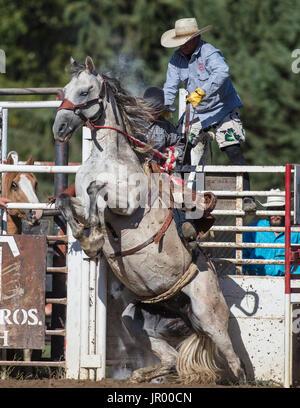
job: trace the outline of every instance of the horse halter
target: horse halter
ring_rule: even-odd
[[[64,109],[66,110],[70,110],[72,111],[84,121],[84,123],[91,123],[94,121],[98,120],[102,115],[104,111],[104,107],[102,101],[106,94],[106,83],[104,79],[103,80],[100,90],[99,95],[99,97],[80,104],[75,104],[66,98],[62,99],[62,104],[58,107],[57,111]],[[82,112],[82,110],[87,109],[94,105],[98,104],[100,108],[99,110],[100,114],[97,113],[94,117],[90,118],[87,118]],[[93,75],[97,76],[98,74],[97,72],[93,72]]]

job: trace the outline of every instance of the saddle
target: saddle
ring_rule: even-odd
[[[160,173],[159,184],[159,197],[168,207],[171,203],[171,207],[186,212],[194,212],[198,210],[202,216],[193,218],[193,222],[199,239],[201,239],[209,230],[213,226],[215,219],[211,214],[216,205],[217,199],[215,195],[210,192],[200,193],[184,185],[182,180],[172,176],[162,171],[159,165],[151,161],[146,161],[144,164],[144,171],[149,177],[154,173]]]

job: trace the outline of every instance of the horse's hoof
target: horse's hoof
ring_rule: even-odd
[[[95,181],[91,182],[87,188],[87,190],[86,190],[88,195],[91,195],[96,194],[100,191],[103,186],[104,185],[100,185],[96,182],[98,181]]]
[[[237,376],[239,385],[240,384],[245,384],[247,379],[246,380],[246,375],[244,370],[242,368],[238,371]]]
[[[70,196],[68,194],[62,193],[56,198],[55,203],[55,208],[60,210],[60,209],[64,208],[69,205],[70,200]]]

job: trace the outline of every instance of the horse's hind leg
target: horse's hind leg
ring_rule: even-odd
[[[135,370],[130,379],[131,382],[146,382],[159,377],[163,377],[176,372],[176,364],[178,353],[174,346],[179,342],[182,337],[190,334],[190,329],[181,318],[157,305],[147,305],[140,303],[130,303],[122,314],[122,320],[129,333],[133,337],[140,347],[152,352],[160,361],[160,363]],[[172,345],[172,339],[175,344]]]
[[[182,291],[190,297],[192,310],[189,317],[194,329],[200,334],[204,332],[214,343],[226,359],[229,366],[236,378],[240,381],[245,381],[246,377],[239,358],[234,351],[231,340],[228,333],[229,310],[219,285],[215,269],[212,264],[208,263],[203,255],[199,254],[197,261],[199,272],[195,279],[186,286]]]

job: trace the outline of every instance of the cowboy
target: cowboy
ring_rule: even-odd
[[[207,144],[212,137],[216,139],[220,149],[226,153],[232,165],[247,165],[241,149],[241,142],[245,141],[245,134],[238,110],[243,104],[234,88],[229,75],[229,69],[221,52],[210,44],[201,39],[201,34],[211,29],[212,25],[199,29],[195,18],[183,18],[175,22],[175,28],[167,31],[161,36],[161,46],[168,48],[178,48],[169,62],[164,86],[165,104],[171,106],[174,102],[181,82],[184,81],[184,86],[188,93],[187,106],[190,110],[190,124],[189,141],[194,146],[198,143]],[[243,210],[252,211],[256,210],[255,200],[251,197],[243,197]],[[244,173],[244,191],[250,191],[250,184],[249,175]]]
[[[167,172],[175,169],[178,160],[182,159],[185,145],[180,134],[178,134],[175,127],[167,118],[170,112],[174,112],[175,108],[164,105],[164,94],[163,90],[157,87],[150,87],[145,90],[143,97],[155,112],[153,116],[154,120],[149,123],[147,136],[145,141],[151,145],[153,149],[157,150],[167,156],[167,160],[160,159],[154,155],[151,160],[161,165]]]
[[[143,97],[154,111],[154,120],[149,123],[147,136],[143,141],[150,144],[152,148],[167,155],[167,160],[160,159],[153,155],[151,160],[159,164],[165,171],[169,172],[174,170],[178,161],[182,160],[184,153],[185,144],[181,135],[177,133],[176,129],[172,123],[166,119],[169,116],[170,112],[174,112],[175,108],[164,104],[165,99],[163,90],[156,87],[150,87],[146,89]],[[191,249],[195,249],[195,241],[199,233],[202,234],[205,229],[210,227],[210,221],[192,219],[186,220],[186,213],[176,208],[173,214],[177,227],[178,233],[188,242]]]
[[[243,242],[250,243],[265,243],[272,244],[285,243],[285,232],[267,231],[254,231],[252,232],[245,232],[243,235]],[[284,260],[284,256],[285,252],[284,248],[248,248],[243,250],[243,259],[265,259]],[[251,275],[260,275],[283,276],[285,272],[285,265],[274,265],[248,264],[243,266],[243,273]],[[285,207],[285,198],[275,194],[281,191],[278,189],[270,189],[271,194],[267,199],[266,203],[260,203],[264,208],[271,211],[284,211]],[[282,215],[272,215],[267,219],[262,219],[249,225],[253,227],[284,227],[285,223],[285,217]],[[300,244],[300,233],[292,232],[291,235],[291,244]],[[293,266],[290,271],[293,273],[300,273],[295,270]]]

